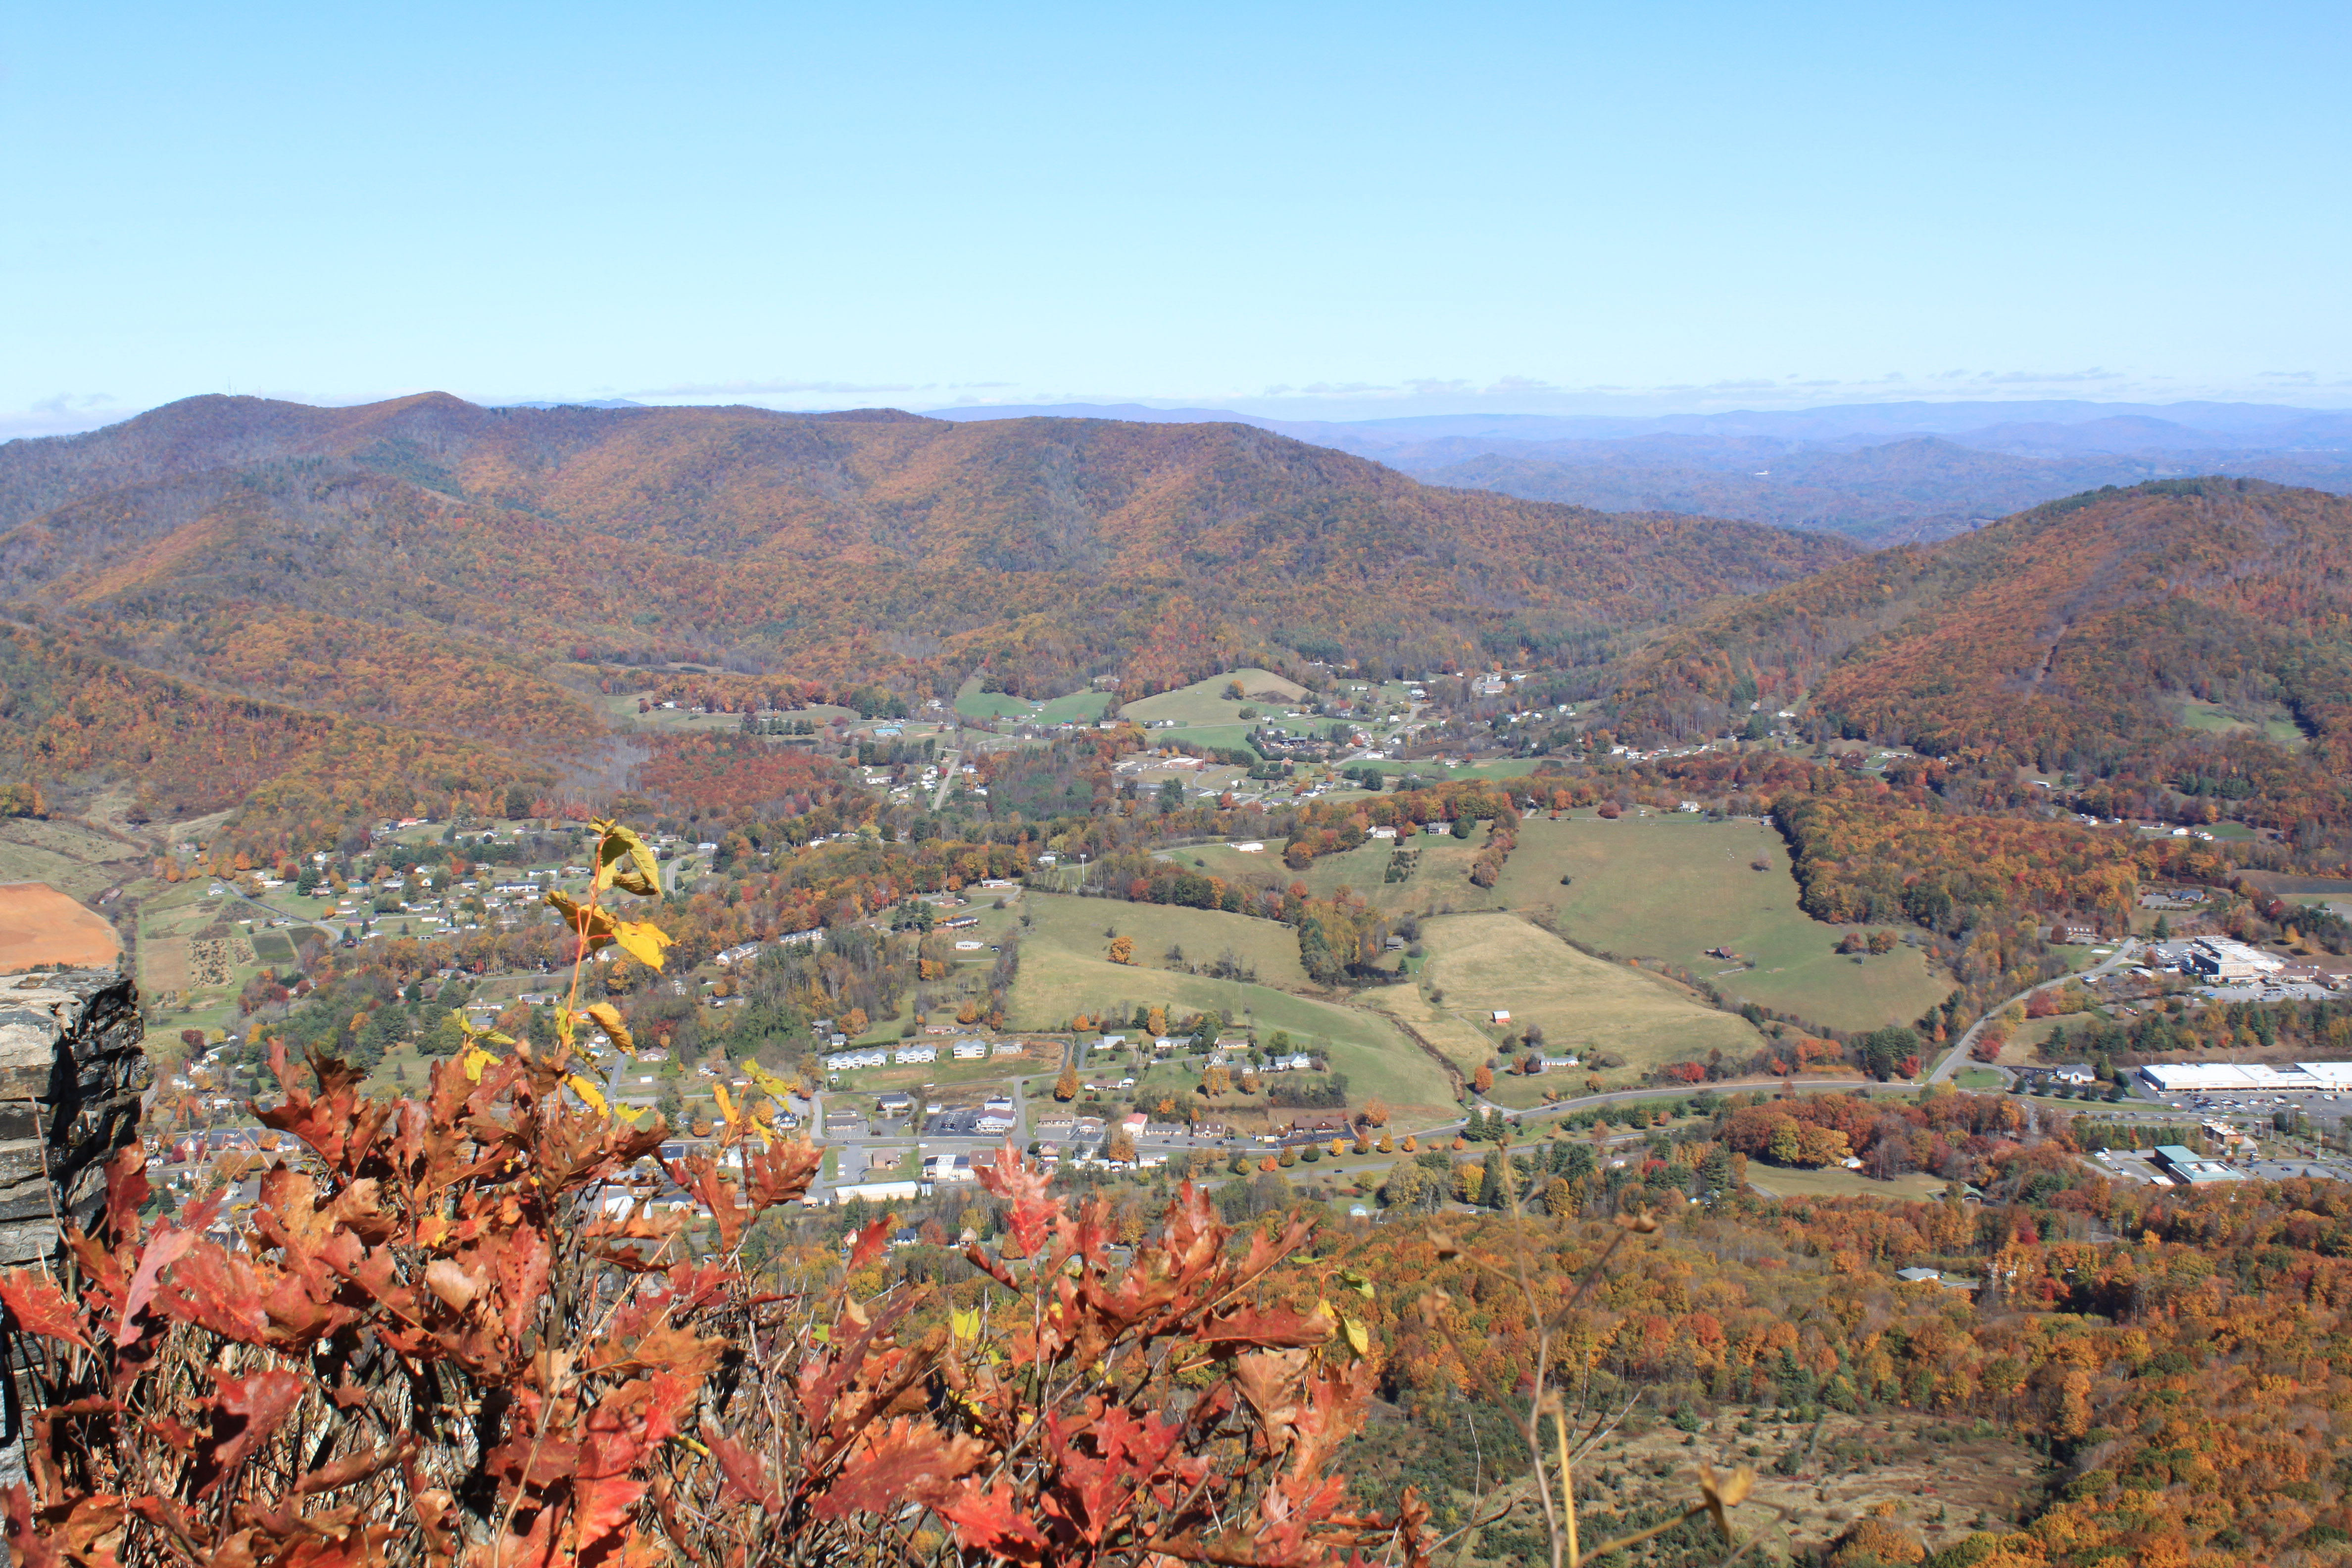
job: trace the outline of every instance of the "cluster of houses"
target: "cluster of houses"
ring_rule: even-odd
[[[923,1041],[908,1041],[894,1047],[872,1047],[835,1051],[823,1058],[829,1073],[896,1065],[925,1065],[940,1060],[940,1046]],[[1017,1040],[992,1040],[981,1037],[964,1036],[952,1040],[949,1047],[950,1060],[972,1061],[1026,1055],[1029,1047]],[[835,1037],[836,1044],[844,1043],[841,1037]]]
[[[714,955],[713,962],[720,967],[730,967],[753,962],[766,946],[783,948],[815,944],[825,935],[822,927],[781,935],[767,944],[758,941],[748,942],[721,951]]]

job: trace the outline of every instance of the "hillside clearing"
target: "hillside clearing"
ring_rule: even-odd
[[[1027,900],[1034,922],[1023,932],[1019,972],[1011,996],[1011,1023],[1021,1030],[1059,1027],[1076,1014],[1112,1017],[1117,1029],[1140,1006],[1229,1016],[1234,1027],[1255,1030],[1262,1039],[1280,1028],[1298,1048],[1327,1054],[1333,1070],[1347,1075],[1351,1102],[1378,1096],[1402,1110],[1443,1111],[1453,1100],[1444,1073],[1389,1019],[1364,1007],[1294,994],[1309,984],[1297,960],[1295,932],[1279,923],[1213,911],[1033,893]],[[1189,962],[1206,963],[1230,951],[1254,981],[1185,973],[1164,956],[1171,944],[1181,946]],[[1110,927],[1134,939],[1135,963],[1123,965],[1108,961]]]
[[[1744,1019],[1708,1007],[1664,978],[1591,957],[1517,916],[1497,913],[1438,916],[1423,921],[1422,941],[1428,955],[1418,989],[1392,988],[1369,994],[1412,1023],[1468,1072],[1494,1048],[1473,1043],[1498,1040],[1506,1029],[1478,1024],[1497,1008],[1509,1012],[1511,1030],[1538,1024],[1552,1054],[1614,1054],[1638,1071],[1677,1060],[1706,1060],[1711,1050],[1742,1061],[1758,1048],[1761,1038]]]
[[[1171,720],[1181,726],[1239,722],[1238,709],[1268,693],[1282,701],[1295,701],[1306,696],[1306,689],[1271,671],[1251,667],[1234,670],[1124,704],[1120,716],[1143,723]],[[1236,681],[1248,697],[1230,700],[1223,694]]]
[[[1664,960],[1707,980],[1727,995],[1833,1027],[1854,1030],[1910,1022],[1949,993],[1950,981],[1929,972],[1922,952],[1904,945],[1859,963],[1833,951],[1847,929],[1814,921],[1799,909],[1786,846],[1777,832],[1748,821],[1710,823],[1696,815],[1676,814],[1606,821],[1583,814],[1559,821],[1528,819],[1496,890],[1513,910],[1547,909],[1561,931],[1614,954]],[[1709,947],[1730,950],[1735,960],[1709,959]]]

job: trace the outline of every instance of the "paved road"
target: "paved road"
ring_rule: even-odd
[[[2140,943],[2137,938],[2123,939],[2113,954],[2093,967],[2038,984],[1988,1008],[1983,1016],[1971,1026],[1924,1080],[1929,1085],[1948,1082],[1958,1068],[1968,1061],[1968,1052],[1984,1026],[2011,1005],[2022,1002],[2037,991],[2104,975],[2139,961]]]
[[[942,809],[948,792],[955,779],[955,771],[964,754],[960,748],[943,752],[940,760],[941,776],[929,808],[935,813]]]

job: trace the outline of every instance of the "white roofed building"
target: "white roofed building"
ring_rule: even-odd
[[[2147,1064],[2137,1070],[2142,1080],[2161,1093],[2214,1091],[2352,1092],[2352,1062],[2301,1063],[2281,1065],[2198,1062]]]
[[[2202,977],[2225,983],[2264,980],[2286,968],[2285,962],[2242,942],[2224,937],[2200,937],[2191,943],[2187,955],[2188,962]]]

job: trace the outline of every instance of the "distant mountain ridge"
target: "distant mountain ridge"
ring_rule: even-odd
[[[1270,419],[1217,410],[1157,410],[1136,405],[1066,406],[1073,416],[1153,420],[1176,415],[1244,423],[1379,460],[1429,482],[1606,510],[1685,510],[1779,526],[1840,532],[1869,546],[1945,538],[2011,511],[2100,486],[2218,472],[2242,473],[2285,483],[2352,493],[2352,412],[2211,402],[2147,405],[2048,399],[2030,402],[1899,403],[1649,417],[1519,415],[1443,415],[1342,422]],[[940,411],[939,416],[979,420],[1003,416],[988,408]]]
[[[1360,658],[1402,671],[1507,658],[1591,665],[1711,601],[1787,584],[1853,552],[1828,537],[1696,517],[1612,514],[1421,483],[1380,464],[1247,426],[1037,418],[958,423],[885,408],[786,416],[752,408],[487,408],[431,393],[364,407],[327,409],[253,398],[198,397],[88,435],[0,445],[0,602],[43,630],[1,674],[0,765],[29,766],[44,747],[106,765],[110,734],[148,735],[167,721],[143,708],[99,727],[74,721],[110,662],[240,700],[359,720],[438,740],[429,755],[488,781],[593,763],[604,738],[592,694],[615,665],[689,661],[759,685],[762,701],[921,700],[984,668],[1012,689],[1051,695],[1114,671],[1137,692],[1253,663]],[[164,685],[132,679],[108,700],[171,707]],[[276,717],[258,734],[334,736]]]

